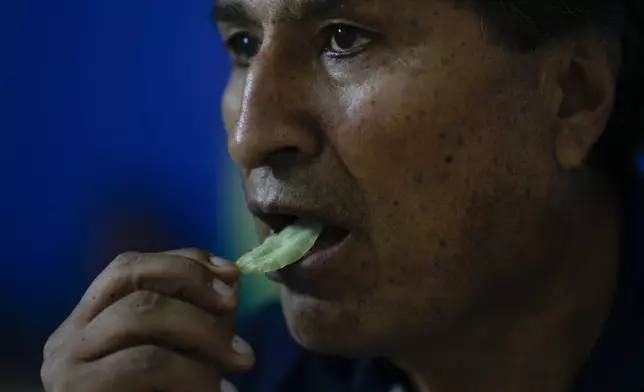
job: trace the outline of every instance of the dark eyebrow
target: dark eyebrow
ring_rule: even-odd
[[[216,0],[212,8],[211,15],[214,22],[221,23],[239,23],[243,22],[248,23],[257,21],[257,17],[251,13],[249,9],[241,1],[220,0]]]
[[[299,20],[310,19],[322,19],[342,13],[350,1],[346,0],[295,0],[292,5],[286,7],[283,11],[283,16],[287,19]]]
[[[300,20],[319,19],[346,14],[348,10],[347,4],[355,0],[281,0],[276,2],[281,8],[278,12],[278,19],[289,20]],[[241,22],[250,23],[257,23],[259,18],[245,5],[243,0],[217,0],[213,7],[212,13],[213,19],[217,22],[223,22],[236,23]]]

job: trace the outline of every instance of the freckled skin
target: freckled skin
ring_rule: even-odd
[[[367,16],[362,24],[386,37],[351,59],[325,60],[305,46],[312,29],[302,22],[282,22],[275,16],[281,8],[300,0],[244,0],[262,19],[263,46],[249,68],[232,71],[223,106],[231,156],[243,170],[246,193],[270,200],[295,193],[301,205],[319,205],[351,222],[352,234],[340,261],[332,266],[328,285],[333,295],[317,297],[283,286],[281,300],[291,333],[305,347],[322,352],[352,356],[396,356],[416,346],[441,348],[442,341],[486,318],[512,313],[519,297],[530,307],[552,276],[556,275],[581,223],[572,212],[580,199],[568,174],[559,167],[553,151],[554,120],[549,99],[539,92],[538,53],[526,55],[512,54],[485,40],[479,17],[471,10],[445,2],[403,0],[362,2],[359,10]],[[259,224],[260,234],[267,230]]]

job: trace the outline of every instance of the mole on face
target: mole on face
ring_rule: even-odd
[[[423,174],[420,172],[414,176],[414,181],[417,185],[421,185],[423,182]]]

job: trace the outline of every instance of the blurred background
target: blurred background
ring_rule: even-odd
[[[117,0],[103,1],[69,0],[62,1],[24,0],[0,3],[0,112],[1,228],[2,269],[0,289],[0,392],[42,392],[39,380],[40,354],[48,336],[74,307],[91,281],[118,253],[127,250],[154,251],[195,246],[232,260],[256,244],[251,218],[244,210],[238,176],[228,157],[218,103],[228,71],[228,60],[210,17],[211,0]],[[262,278],[246,279],[241,312],[242,318],[273,296],[273,287]]]
[[[91,281],[116,255],[126,250],[156,251],[186,247],[200,247],[232,260],[256,244],[251,218],[245,210],[238,175],[228,157],[218,103],[228,71],[228,58],[210,20],[210,0],[117,0],[103,1],[69,0],[62,1],[24,0],[0,3],[0,167],[2,177],[0,207],[2,266],[0,290],[0,392],[41,392],[39,374],[42,348],[48,336],[74,307]],[[273,286],[262,278],[245,278],[240,317],[246,317],[275,295]]]

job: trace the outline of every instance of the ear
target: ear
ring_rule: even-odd
[[[590,34],[581,38],[576,38],[561,44],[554,50],[556,54],[547,74],[553,76],[550,82],[553,99],[553,107],[555,114],[555,155],[558,162],[564,169],[577,168],[583,165],[593,146],[601,136],[608,122],[614,101],[616,72],[613,56],[605,39]]]

